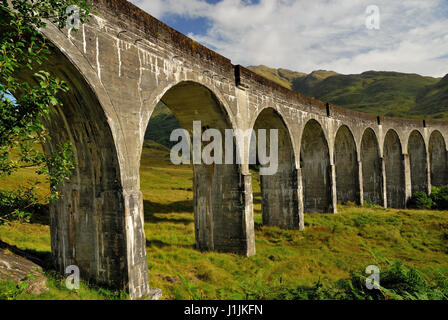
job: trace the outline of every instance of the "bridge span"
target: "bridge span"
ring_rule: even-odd
[[[337,213],[338,202],[371,203],[387,207],[404,208],[413,191],[430,191],[431,186],[448,184],[447,145],[448,127],[446,122],[395,119],[359,113],[321,102],[291,91],[253,73],[170,28],[125,0],[92,0],[96,14],[78,32],[62,30],[50,24],[41,32],[56,46],[46,67],[71,86],[71,91],[62,97],[64,106],[52,114],[48,125],[53,139],[44,149],[50,153],[57,144],[69,140],[73,143],[76,167],[73,177],[61,187],[62,198],[51,207],[52,254],[57,267],[62,273],[68,265],[78,265],[84,278],[113,287],[128,289],[132,298],[142,297],[149,292],[142,195],[140,191],[139,167],[145,131],[152,113],[160,102],[171,109],[184,129],[192,132],[192,121],[201,121],[204,128],[248,130],[254,128],[279,129],[279,169],[276,175],[261,177],[263,223],[284,228],[304,229],[305,212]],[[194,165],[194,203],[197,249],[237,253],[248,256],[255,254],[252,181],[248,165]]]

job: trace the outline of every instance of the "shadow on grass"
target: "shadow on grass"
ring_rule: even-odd
[[[193,219],[183,218],[178,218],[164,217],[160,214],[179,213],[193,213],[193,201],[180,201],[171,203],[164,205],[165,204],[154,203],[147,200],[144,200],[145,221],[151,223],[166,222],[182,224],[187,225],[195,222]]]
[[[50,252],[43,252],[26,249],[26,250],[19,249],[18,247],[14,246],[0,240],[0,249],[8,250],[14,254],[21,257],[31,261],[41,267],[45,271],[54,270],[54,266],[52,261],[52,257]]]
[[[50,210],[48,205],[43,205],[38,207],[38,209],[33,212],[32,213],[30,223],[33,224],[39,224],[47,226],[50,226]]]
[[[147,248],[151,248],[155,247],[160,249],[170,247],[175,247],[179,248],[180,247],[188,249],[194,249],[197,247],[193,244],[194,245],[176,244],[171,244],[158,240],[146,240],[146,246]]]
[[[173,202],[166,204],[155,203],[148,200],[144,200],[144,206],[145,212],[158,213],[186,213],[190,212],[192,213],[194,209],[192,208],[194,207],[193,200],[188,200]]]
[[[253,204],[262,204],[262,197],[261,193],[254,193],[253,196]]]

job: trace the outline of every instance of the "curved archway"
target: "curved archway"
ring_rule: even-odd
[[[428,192],[428,178],[427,155],[426,148],[424,139],[420,132],[414,130],[409,137],[408,146],[408,150],[410,165],[411,178],[412,194],[419,192]]]
[[[306,125],[302,134],[301,151],[300,151],[304,201],[304,212],[328,212],[332,204],[331,200],[330,191],[331,184],[330,179],[330,163],[329,150],[326,138],[321,125],[315,120],[310,120]]]
[[[359,202],[359,169],[356,144],[353,135],[347,126],[342,126],[338,131],[335,140],[335,158],[336,176],[337,196],[338,202],[344,203],[351,202]]]
[[[75,164],[75,168],[69,180],[57,188],[61,197],[50,205],[51,246],[54,265],[58,271],[64,274],[68,266],[75,265],[79,267],[82,277],[96,283],[123,290],[130,287],[128,271],[125,203],[118,154],[110,125],[108,119],[95,91],[78,69],[63,52],[54,46],[48,60],[42,68],[69,85],[70,90],[59,95],[63,106],[51,110],[48,119],[44,119],[44,123],[49,132],[51,139],[47,140],[43,147],[44,151],[49,154],[55,152],[62,143],[71,142]],[[23,79],[31,82],[36,80],[26,71],[20,75]],[[147,279],[144,273],[141,279]],[[143,266],[146,268],[146,258]]]
[[[382,166],[378,141],[375,132],[369,127],[364,133],[362,140],[361,147],[362,178],[363,184],[363,197],[364,201],[377,205],[384,205],[383,193],[382,191],[383,187]]]
[[[445,140],[442,135],[439,131],[434,131],[430,138],[429,147],[431,171],[431,185],[439,187],[448,184],[448,158]]]
[[[248,254],[251,249],[251,245],[247,240],[247,234],[251,232],[251,226],[246,227],[245,213],[246,207],[246,197],[241,196],[245,189],[246,177],[242,175],[241,167],[236,160],[236,145],[233,137],[232,164],[226,164],[226,156],[224,146],[226,135],[226,130],[233,129],[230,118],[223,105],[212,91],[201,84],[190,81],[183,81],[169,88],[162,97],[158,104],[167,108],[173,113],[181,128],[188,133],[189,144],[191,147],[190,162],[193,166],[193,200],[196,246],[199,250],[210,250]],[[213,149],[212,154],[221,160],[209,164],[205,163],[202,154],[207,146],[211,146],[215,142],[218,149]],[[220,135],[221,140],[214,136],[209,137],[209,142],[203,142],[206,133],[210,129],[215,129]],[[200,152],[195,156],[196,149]]]
[[[258,116],[254,126],[254,131],[258,142],[259,134],[259,130],[265,130],[270,133],[270,130],[278,130],[278,163],[276,172],[272,174],[260,176],[260,182],[262,201],[262,212],[264,225],[276,226],[284,228],[297,228],[299,225],[298,189],[296,164],[294,152],[289,130],[280,114],[272,108],[266,108]],[[267,133],[267,146],[271,145],[269,139],[271,135]],[[251,151],[258,150],[258,143],[256,148],[251,145]],[[274,150],[269,150],[271,157]]]
[[[405,186],[404,163],[401,143],[398,134],[393,130],[389,130],[385,137],[384,148],[384,157],[386,173],[387,206],[393,208],[404,208],[406,200]]]

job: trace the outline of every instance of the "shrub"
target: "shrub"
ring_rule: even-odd
[[[381,272],[380,277],[380,288],[376,289],[368,290],[366,284],[367,278],[363,271],[350,273],[350,278],[340,280],[336,284],[324,285],[319,281],[315,285],[310,287],[302,286],[293,287],[275,286],[266,286],[260,283],[255,283],[250,286],[243,287],[247,299],[265,300],[448,300],[448,277],[444,274],[440,272],[434,276],[432,281],[425,278],[420,271],[414,268],[405,266],[400,262],[392,262],[389,267]]]
[[[31,217],[32,213],[37,211],[40,207],[38,198],[35,191],[35,187],[20,187],[19,189],[12,191],[0,191],[0,225],[6,222],[10,222],[15,221],[23,223],[25,222],[29,222]]]
[[[408,203],[408,207],[414,209],[431,209],[435,207],[435,204],[432,198],[428,196],[425,192],[418,192],[413,194],[412,198],[410,199]]]
[[[435,204],[435,208],[439,209],[440,210],[448,210],[448,184],[447,186],[437,187],[433,187],[432,190],[431,198]]]

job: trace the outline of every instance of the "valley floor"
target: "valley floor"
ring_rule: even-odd
[[[150,284],[151,288],[162,288],[164,299],[244,299],[252,297],[262,298],[265,291],[271,287],[282,287],[313,286],[317,281],[330,284],[349,277],[352,270],[360,271],[371,265],[378,265],[380,269],[388,266],[389,262],[400,261],[409,266],[418,268],[428,277],[438,272],[448,276],[448,212],[432,211],[389,210],[381,208],[342,207],[338,215],[310,214],[305,215],[306,231],[302,232],[262,226],[261,221],[261,204],[259,186],[254,178],[256,238],[257,253],[254,257],[246,258],[235,255],[209,252],[201,253],[195,249],[192,182],[192,167],[173,167],[166,158],[166,150],[146,147],[142,158],[141,187],[145,201],[145,226]],[[0,241],[48,260],[50,252],[50,239],[49,226],[44,223],[14,224],[0,226]],[[50,291],[39,296],[32,296],[22,293],[12,294],[10,298],[19,299],[118,299],[126,297],[124,293],[116,293],[83,284],[79,292],[70,292],[64,288],[64,282],[49,269],[48,274]],[[9,290],[7,284],[2,284],[0,291]]]

